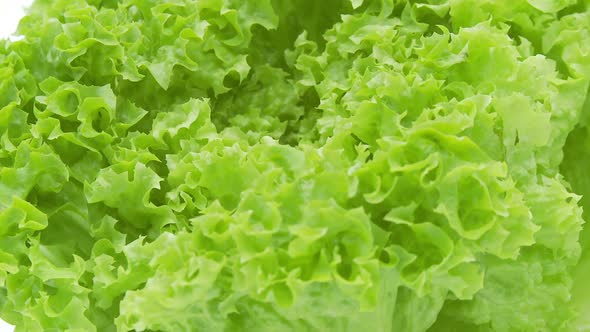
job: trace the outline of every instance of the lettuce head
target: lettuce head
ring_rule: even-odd
[[[486,331],[590,331],[590,231],[583,229],[590,213],[590,0],[36,0],[19,26],[20,39],[0,41],[0,317],[16,326],[16,332],[202,331],[206,332],[345,331],[407,332]]]

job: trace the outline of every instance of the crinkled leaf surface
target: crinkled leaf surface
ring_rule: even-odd
[[[431,331],[590,331],[590,233],[583,223],[590,218],[590,101],[590,2],[583,0],[170,0],[36,0],[19,26],[19,41],[0,41],[0,317],[16,326],[16,331],[262,331]]]

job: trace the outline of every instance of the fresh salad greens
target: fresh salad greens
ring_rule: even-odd
[[[16,332],[202,331],[206,332],[359,331],[391,332],[504,331],[590,331],[590,230],[583,231],[584,220],[590,220],[590,0],[37,0],[19,25],[20,41],[0,40],[0,317],[16,326]]]

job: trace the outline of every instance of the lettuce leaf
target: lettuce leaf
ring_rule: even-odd
[[[588,1],[549,0],[331,0],[322,2],[306,0],[148,0],[36,0],[19,26],[19,41],[0,41],[0,317],[24,331],[445,331],[589,331],[587,279],[590,275],[589,188],[587,169],[589,148],[590,10]]]

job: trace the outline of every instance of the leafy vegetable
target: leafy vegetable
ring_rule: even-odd
[[[582,226],[589,219],[590,105],[588,98],[590,71],[590,1],[583,0],[426,0],[255,0],[37,0],[20,24],[21,41],[0,41],[0,317],[26,331],[589,331],[590,232]]]

